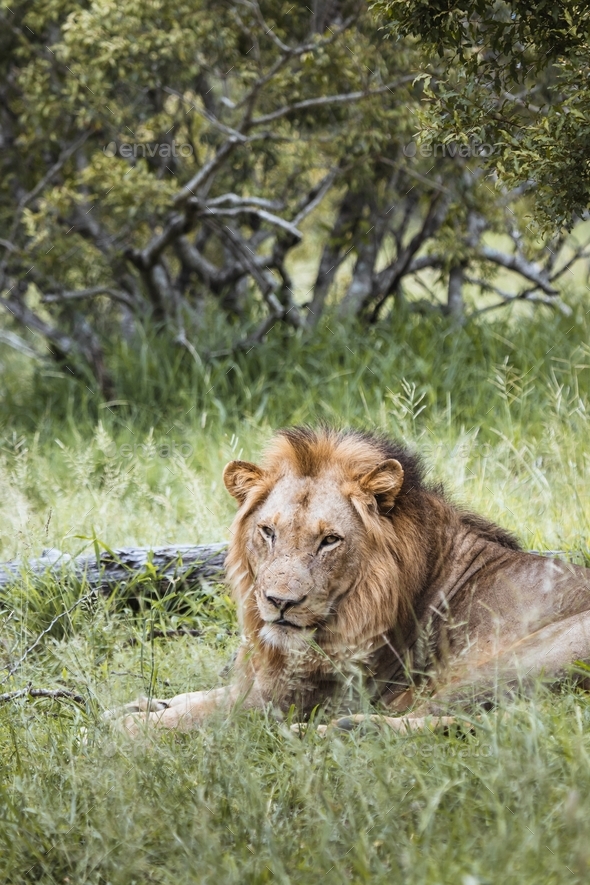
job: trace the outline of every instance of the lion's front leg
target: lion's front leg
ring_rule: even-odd
[[[229,711],[242,694],[235,685],[221,688],[180,694],[166,701],[151,701],[149,709],[133,709],[126,714],[121,723],[122,727],[130,736],[135,737],[147,726],[151,727],[171,729],[187,732],[202,725],[206,718],[218,710]],[[244,703],[248,703],[248,697],[244,697]]]
[[[371,723],[378,726],[384,725],[395,731],[406,734],[416,731],[445,731],[451,726],[457,724],[457,719],[451,716],[429,715],[421,715],[391,716],[379,714],[355,714],[334,720],[330,723],[333,727],[343,730],[351,730],[364,723]]]
[[[412,715],[395,717],[379,714],[354,714],[332,720],[329,724],[322,724],[317,726],[317,732],[324,737],[330,729],[345,731],[351,731],[363,726],[369,725],[375,727],[385,726],[395,731],[406,734],[416,731],[446,731],[452,726],[457,724],[456,717],[435,715],[416,716]],[[308,727],[303,723],[297,723],[291,726],[291,730],[295,733],[301,734]]]

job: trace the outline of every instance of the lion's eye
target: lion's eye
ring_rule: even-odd
[[[274,541],[275,537],[275,533],[274,528],[268,525],[259,525],[258,527],[260,532],[265,539],[270,542]]]
[[[340,536],[334,534],[330,534],[325,536],[320,543],[320,549],[330,547],[335,545],[342,540]]]

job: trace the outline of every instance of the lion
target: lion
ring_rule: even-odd
[[[426,484],[420,460],[401,445],[382,436],[350,430],[298,427],[277,432],[260,466],[241,460],[230,461],[222,473],[225,487],[238,503],[226,561],[227,575],[235,597],[242,634],[231,685],[131,706],[123,725],[134,735],[143,724],[186,731],[201,725],[212,712],[234,707],[294,709],[303,721],[318,705],[352,715],[362,693],[387,713],[387,723],[409,729],[425,721],[424,716],[441,715],[446,705],[466,696],[483,704],[505,687],[520,687],[532,678],[560,679],[571,672],[573,664],[590,660],[590,570],[523,550],[514,536],[486,519],[461,509],[447,500],[441,487]],[[419,699],[412,716],[403,715]]]

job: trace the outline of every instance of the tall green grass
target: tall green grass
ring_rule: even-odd
[[[85,377],[78,379],[66,369],[44,366],[36,368],[0,344],[3,383],[0,392],[0,432],[6,434],[14,429],[51,437],[58,422],[61,432],[85,432],[99,421],[121,430],[124,421],[145,430],[173,420],[195,428],[241,428],[243,423],[273,426],[318,419],[374,426],[383,422],[383,409],[391,395],[399,392],[401,379],[415,385],[430,410],[445,411],[451,399],[451,421],[471,426],[480,422],[504,394],[512,404],[512,421],[531,425],[538,422],[561,384],[570,398],[588,389],[590,322],[587,304],[580,300],[571,318],[537,307],[533,314],[503,313],[494,320],[473,320],[459,327],[443,316],[422,316],[400,310],[370,329],[345,325],[328,316],[313,335],[275,326],[263,344],[233,357],[205,358],[212,345],[210,336],[195,340],[195,347],[205,355],[198,364],[185,348],[170,349],[169,338],[149,328],[132,341],[112,341],[107,361],[115,383],[115,401],[106,404]]]
[[[481,885],[587,882],[590,868],[587,828],[590,811],[590,705],[585,695],[568,687],[508,703],[505,718],[490,713],[473,733],[400,735],[376,732],[297,737],[269,714],[240,712],[213,720],[194,735],[161,735],[135,746],[103,721],[102,711],[144,692],[161,696],[222,684],[222,671],[237,643],[235,612],[224,588],[214,586],[133,611],[113,598],[78,601],[87,589],[51,579],[37,585],[25,577],[0,599],[0,694],[27,686],[76,689],[87,704],[24,698],[0,705],[0,880],[10,883],[142,883],[395,883]],[[590,546],[590,321],[584,303],[569,320],[544,311],[455,327],[443,318],[393,317],[367,332],[328,321],[313,339],[273,330],[264,345],[245,355],[196,363],[184,350],[170,354],[153,331],[131,345],[113,344],[108,360],[116,383],[116,400],[106,403],[84,382],[56,369],[31,369],[19,356],[0,351],[4,377],[0,399],[0,558],[31,557],[50,545],[74,553],[104,545],[210,541],[226,539],[234,508],[220,481],[222,465],[231,457],[256,458],[276,426],[321,420],[385,431],[422,453],[432,480],[443,480],[451,497],[507,526],[531,549],[559,549],[584,560]],[[201,636],[156,640],[154,630],[196,628]],[[10,670],[58,614],[62,616],[10,675]]]

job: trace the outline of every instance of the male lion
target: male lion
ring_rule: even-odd
[[[235,680],[229,687],[180,695],[168,701],[153,701],[126,718],[124,727],[136,734],[140,722],[186,731],[199,725],[211,711],[236,704],[260,708],[270,704],[285,711],[292,705],[305,717],[316,705],[331,702],[334,709],[350,709],[351,688],[361,679],[364,691],[381,706],[399,713],[413,703],[417,686],[428,698],[420,712],[439,711],[442,703],[469,693],[480,700],[500,685],[512,685],[532,676],[562,677],[576,661],[590,660],[590,570],[521,551],[516,540],[505,530],[446,501],[440,489],[425,486],[419,461],[401,446],[380,437],[354,431],[296,428],[278,432],[262,465],[232,460],[222,474],[227,489],[239,503],[227,558],[227,573],[236,597],[243,636],[234,666]]]

